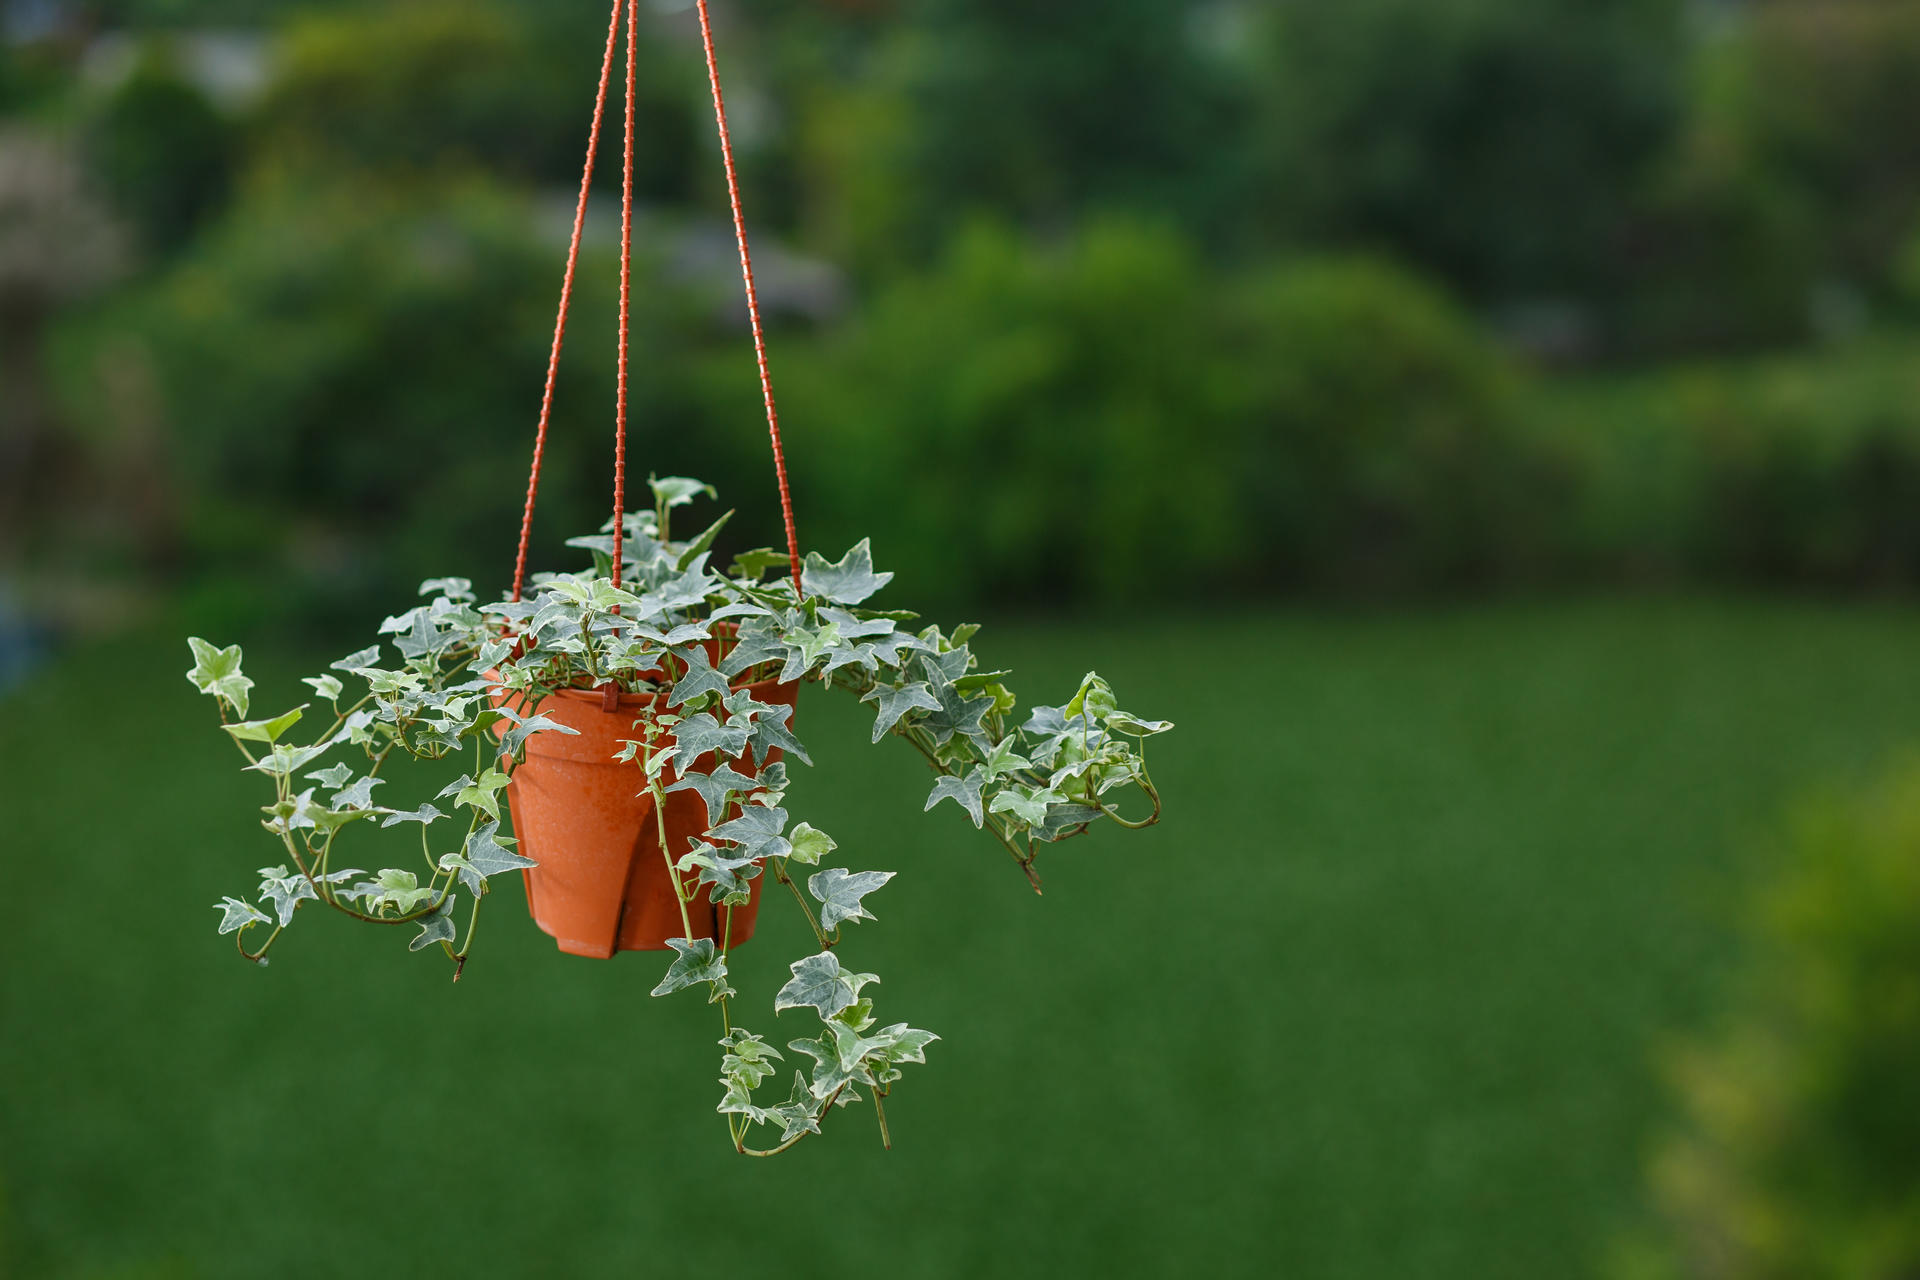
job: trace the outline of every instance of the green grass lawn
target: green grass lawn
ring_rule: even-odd
[[[976,645],[1033,700],[1059,701],[1089,665],[1110,676],[1129,709],[1181,722],[1154,754],[1170,817],[1158,830],[1074,842],[1047,858],[1044,899],[953,808],[922,818],[923,768],[897,744],[868,748],[865,708],[802,703],[817,769],[799,772],[792,809],[835,835],[848,865],[900,870],[844,947],[848,962],[883,973],[879,1011],[944,1035],[888,1105],[897,1150],[880,1151],[870,1110],[851,1111],[781,1161],[739,1160],[717,1115],[717,1018],[696,996],[649,1000],[664,960],[564,958],[528,922],[516,887],[488,908],[475,961],[455,988],[440,957],[409,956],[401,938],[307,910],[262,971],[238,962],[207,905],[280,857],[249,815],[259,798],[184,680],[185,645],[151,635],[101,647],[8,699],[0,772],[8,817],[0,843],[0,1272],[21,1276],[531,1275],[1541,1277],[1588,1271],[1634,1208],[1643,1145],[1662,1110],[1652,1059],[1662,1036],[1702,1018],[1729,950],[1727,922],[1784,805],[1806,784],[1866,777],[1920,725],[1920,613],[1889,608],[1642,603],[1538,606],[1360,618],[1277,617],[1118,631],[1066,624],[992,627]],[[773,900],[761,935],[736,960],[748,1025],[787,1040],[769,999],[806,926]],[[262,706],[297,701],[293,666],[255,654]]]

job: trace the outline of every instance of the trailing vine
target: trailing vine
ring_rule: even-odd
[[[731,511],[685,542],[671,539],[673,514],[712,488],[687,478],[652,479],[655,506],[569,544],[594,557],[581,572],[536,574],[528,597],[480,605],[469,580],[445,577],[422,584],[423,603],[382,622],[378,641],[304,680],[324,709],[322,731],[301,746],[294,735],[316,703],[255,720],[241,650],[191,638],[193,685],[215,698],[226,733],[274,792],[261,821],[285,860],[262,870],[253,900],[230,896],[215,904],[241,955],[260,964],[309,904],[372,925],[416,927],[410,950],[441,950],[461,977],[494,876],[536,866],[503,831],[503,794],[535,734],[576,732],[539,713],[542,702],[563,688],[660,695],[616,758],[634,767],[636,792],[649,792],[684,929],[654,996],[704,987],[723,1027],[720,1107],[736,1151],[772,1156],[818,1131],[826,1115],[871,1093],[883,1139],[890,1142],[884,1102],[906,1065],[920,1063],[935,1035],[902,1022],[881,1026],[867,989],[880,979],[844,966],[838,949],[847,926],[874,919],[865,901],[896,874],[826,864],[837,842],[784,808],[792,779],[782,755],[812,763],[791,725],[792,709],[755,700],[756,682],[810,682],[846,692],[874,709],[872,740],[904,739],[937,775],[925,808],[952,803],[1009,856],[1036,893],[1042,852],[1103,822],[1136,829],[1158,822],[1162,803],[1146,768],[1146,740],[1173,727],[1122,712],[1108,684],[1091,672],[1068,702],[1019,715],[1001,670],[982,670],[968,646],[978,627],[908,629],[916,615],[866,606],[893,576],[875,571],[866,540],[835,561],[809,554],[797,593],[790,577],[765,580],[788,556],[772,549],[743,553],[722,574],[710,567],[713,546]],[[811,1010],[820,1028],[785,1047],[807,1061],[784,1102],[760,1101],[759,1090],[787,1061],[770,1042],[735,1021],[730,909],[720,938],[695,937],[688,910],[701,894],[714,908],[742,906],[768,872],[802,910],[817,949],[791,964],[772,1011]],[[364,824],[419,827],[421,865],[367,870],[341,865],[339,837]],[[472,770],[411,810],[380,803],[390,759],[459,760],[471,753]],[[697,793],[707,815],[705,835],[671,851],[664,815],[669,792]],[[619,535],[626,582],[617,588],[608,574]],[[747,1141],[759,1125],[778,1135],[760,1149]]]

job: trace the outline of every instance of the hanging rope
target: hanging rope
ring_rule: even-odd
[[[752,263],[741,203],[734,153],[716,56],[708,0],[696,0],[740,260],[774,460],[795,593],[802,594],[802,575],[789,484]]]
[[[614,493],[614,529],[610,579],[617,588],[622,580],[624,552],[625,473],[629,394],[634,156],[637,89],[638,0],[614,0],[568,255],[519,536],[512,599],[522,599],[531,529],[595,166],[624,9],[627,51],[623,177]],[[717,61],[708,0],[697,0],[698,14],[776,474],[794,589],[800,595],[802,572],[789,483],[757,289],[740,196],[736,162]]]
[[[617,397],[611,583],[617,590],[622,582],[624,535],[625,450],[628,409],[628,388],[630,337],[635,122],[637,83],[638,0],[629,0],[627,26],[627,66],[623,171]]]
[[[621,20],[622,0],[614,0],[567,261],[520,531],[511,598],[517,602],[522,598],[531,529],[561,355],[563,346],[606,101]]]

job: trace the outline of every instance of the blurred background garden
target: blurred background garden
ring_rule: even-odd
[[[215,934],[209,905],[273,856],[186,669],[186,633],[237,643],[276,707],[435,575],[506,586],[608,10],[601,0],[0,0],[0,842],[0,1276],[28,1279],[743,1271],[796,1276],[1913,1277],[1920,1267],[1920,0],[714,0],[804,544],[835,555],[863,535],[898,579],[878,603],[990,624],[975,646],[1046,703],[1098,666],[1131,709],[1181,724],[1156,759],[1169,821],[1141,839],[1063,847],[1038,900],[957,821],[921,819],[918,765],[866,748],[860,712],[803,700],[821,766],[800,779],[827,830],[903,874],[860,943],[943,1040],[891,1105],[893,1153],[844,1128],[775,1162],[738,1161],[709,1105],[706,1009],[648,1000],[653,959],[570,960],[522,919],[501,919],[460,985],[386,938],[315,926],[251,970]],[[642,470],[704,477],[738,508],[731,548],[779,541],[778,509],[691,0],[641,0],[633,454]],[[539,565],[603,520],[611,483],[618,141],[603,149],[535,534]]]

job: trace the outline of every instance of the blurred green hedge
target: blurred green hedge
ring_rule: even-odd
[[[1753,1280],[1789,1276],[1817,1280],[1892,1280],[1920,1272],[1920,764],[1908,761],[1869,795],[1825,798],[1802,813],[1792,832],[1791,857],[1754,923],[1750,957],[1723,1027],[1678,1055],[1672,1071],[1681,1102],[1681,1121],[1652,1161],[1650,1190],[1660,1226],[1624,1249],[1619,1274],[1629,1280]]]

